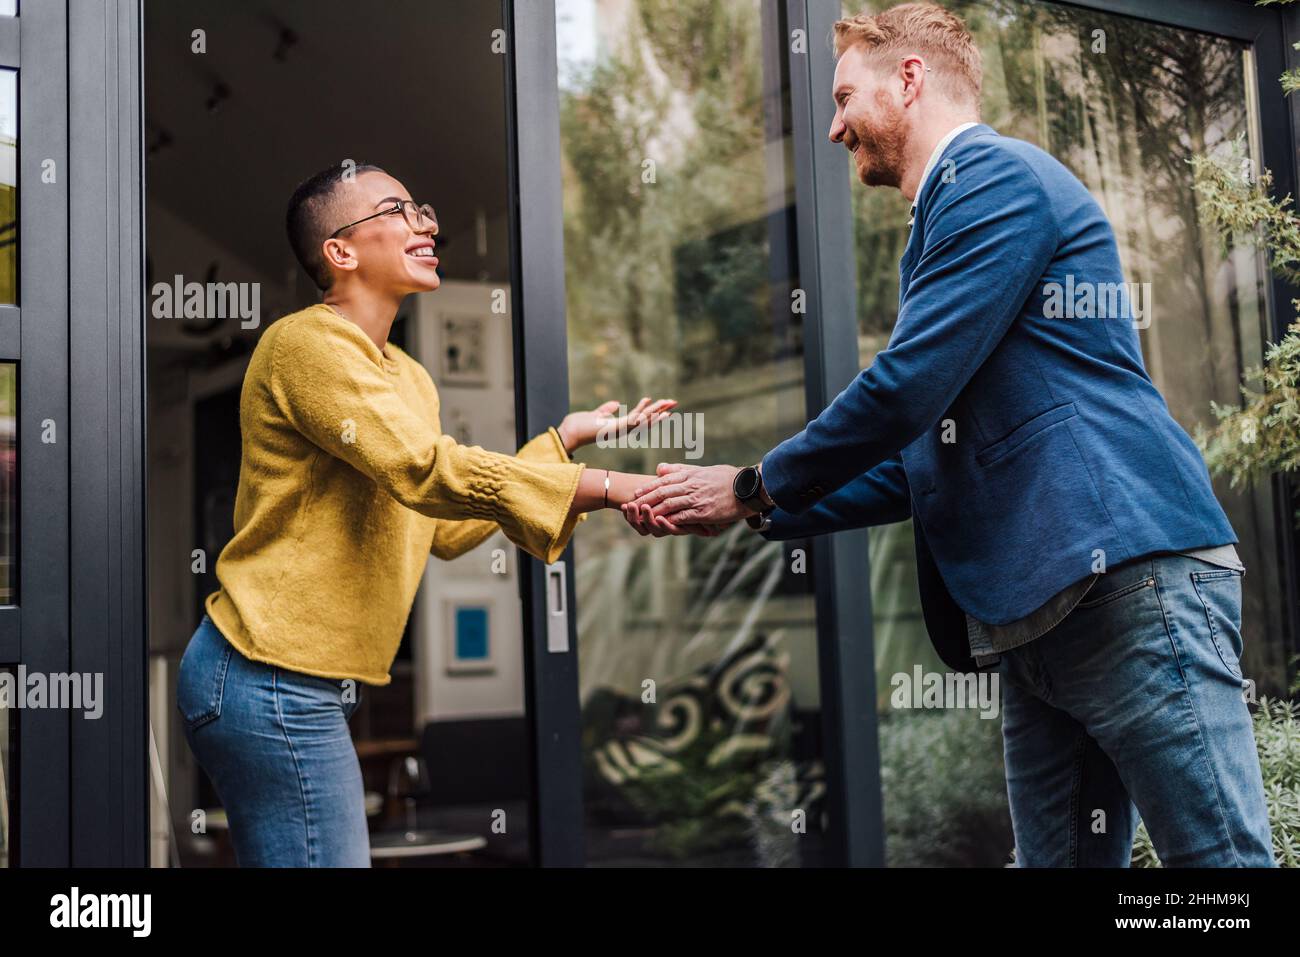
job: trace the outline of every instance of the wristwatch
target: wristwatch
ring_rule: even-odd
[[[770,513],[775,510],[776,504],[768,495],[763,484],[761,473],[757,466],[751,466],[740,469],[733,481],[733,493],[742,504],[759,514],[747,516],[746,521],[751,528],[761,531],[770,526]]]

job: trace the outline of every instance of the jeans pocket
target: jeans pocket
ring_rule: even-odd
[[[1138,580],[1116,586],[1106,591],[1104,574],[1083,599],[1075,605],[1075,609],[1084,610],[1101,607],[1143,589],[1151,587],[1155,584],[1154,578],[1148,575]]]
[[[222,708],[226,679],[234,649],[206,617],[189,641],[178,669],[176,703],[182,722],[190,732],[218,717]]]
[[[1244,649],[1240,627],[1242,571],[1230,569],[1217,570],[1192,572],[1190,577],[1205,613],[1207,626],[1219,657],[1231,674],[1240,681],[1243,677],[1240,661]]]

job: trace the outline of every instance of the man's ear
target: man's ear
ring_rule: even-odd
[[[927,73],[927,68],[923,59],[919,55],[913,54],[902,58],[897,71],[902,84],[902,98],[904,106],[909,106],[919,96],[924,85]]]

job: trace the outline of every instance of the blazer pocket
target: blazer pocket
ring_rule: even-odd
[[[1071,402],[1050,409],[1033,417],[1001,439],[977,452],[975,458],[979,466],[988,466],[1007,455],[1035,435],[1047,428],[1077,415],[1077,407]]]

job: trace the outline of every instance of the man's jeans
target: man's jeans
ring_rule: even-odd
[[[1260,769],[1240,668],[1241,572],[1176,555],[1160,555],[1131,561],[1104,574],[1063,622],[1039,638],[1002,654],[998,667],[1003,694],[1003,738],[1009,798],[1018,866],[1127,867],[1140,814],[1164,866],[1275,866]]]

